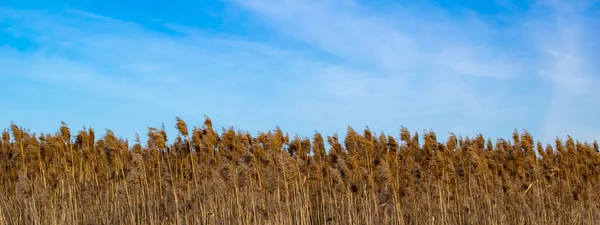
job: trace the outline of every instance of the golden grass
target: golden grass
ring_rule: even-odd
[[[202,127],[190,130],[182,119],[176,117],[179,134],[169,146],[165,129],[148,128],[148,142],[144,145],[137,139],[132,146],[109,130],[96,141],[94,130],[85,128],[72,137],[70,129],[63,123],[56,135],[44,134],[37,137],[14,124],[2,134],[0,141],[0,224],[278,224],[600,224],[600,155],[597,142],[589,143],[576,141],[569,137],[565,140],[557,139],[553,145],[535,142],[531,134],[514,132],[512,140],[498,140],[495,144],[480,135],[473,138],[451,136],[445,143],[439,142],[434,132],[413,135],[404,127],[398,141],[392,136],[372,133],[368,128],[361,134],[349,127],[345,140],[339,141],[337,135],[324,137],[317,133],[310,139],[297,136],[291,138],[278,128],[255,136],[229,128],[217,134],[208,116]],[[331,149],[324,149],[326,140]]]

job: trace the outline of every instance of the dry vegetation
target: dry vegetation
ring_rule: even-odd
[[[313,138],[290,137],[279,129],[255,136],[229,128],[217,133],[208,117],[202,127],[189,130],[184,121],[177,118],[179,134],[170,146],[164,129],[148,128],[148,143],[129,143],[109,131],[99,138],[92,129],[84,129],[75,134],[64,124],[55,135],[45,134],[37,136],[15,125],[3,133],[0,142],[0,224],[269,224],[600,224],[600,155],[597,143],[581,143],[570,138],[547,145],[535,142],[529,132],[514,133],[512,140],[499,140],[494,143],[481,137],[463,138],[452,135],[442,144],[431,131],[418,136],[404,128],[398,141],[393,136],[377,135],[367,129],[359,133],[349,127],[345,140],[316,133]]]

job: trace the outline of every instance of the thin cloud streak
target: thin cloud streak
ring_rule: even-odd
[[[513,96],[500,95],[506,90],[490,88],[483,90],[475,86],[481,84],[489,86],[493,84],[508,85],[533,70],[528,64],[531,59],[518,53],[503,49],[498,43],[481,41],[472,37],[488,37],[493,40],[498,32],[475,18],[451,18],[440,12],[432,20],[416,17],[417,8],[406,9],[394,15],[373,14],[357,4],[345,5],[338,1],[309,1],[293,0],[281,2],[262,0],[233,1],[243,7],[254,12],[276,31],[280,31],[284,36],[304,42],[328,54],[334,55],[348,65],[365,64],[368,72],[361,73],[353,72],[362,69],[350,66],[340,66],[338,74],[324,73],[326,83],[331,85],[327,91],[339,101],[345,101],[364,106],[365,112],[370,106],[376,112],[386,111],[375,124],[386,126],[384,120],[397,121],[417,127],[427,124],[426,129],[446,130],[474,134],[480,129],[481,121],[494,120],[499,124],[510,120],[523,121],[527,111],[527,105],[532,103],[536,94],[521,90],[523,101],[511,104]],[[431,117],[445,114],[456,115],[439,124],[429,123]],[[394,116],[394,114],[410,114],[411,110],[420,111],[418,116]],[[515,112],[499,118],[494,112]],[[516,113],[515,108],[523,108],[523,113]],[[464,27],[483,28],[466,31]],[[360,101],[356,101],[360,95],[365,98]],[[418,29],[419,27],[436,28],[432,29]],[[347,121],[361,121],[357,118]],[[521,125],[511,121],[511,125]],[[497,100],[491,104],[490,99]]]
[[[357,77],[356,73],[328,75],[344,82],[331,82],[334,86],[329,90],[338,93],[333,96],[345,96],[349,99],[356,99],[357,95],[368,96],[392,96],[397,95],[410,96],[404,100],[398,99],[397,104],[416,104],[421,112],[427,112],[425,105],[429,105],[438,116],[458,111],[460,121],[446,121],[444,128],[463,127],[462,132],[471,133],[481,128],[482,121],[503,120],[516,128],[527,120],[538,120],[528,125],[545,124],[541,127],[529,127],[542,139],[548,141],[554,138],[551,134],[569,133],[587,140],[596,138],[600,124],[587,113],[599,112],[599,107],[584,107],[585,101],[575,97],[589,93],[589,89],[598,84],[598,71],[589,69],[587,60],[598,57],[581,51],[593,43],[591,38],[599,38],[598,34],[587,34],[585,40],[579,34],[590,18],[578,18],[585,6],[570,7],[572,3],[549,3],[556,21],[546,22],[547,16],[533,15],[537,9],[547,6],[543,4],[532,5],[532,13],[519,14],[507,27],[500,27],[487,23],[475,13],[462,17],[451,17],[441,9],[436,9],[430,18],[417,17],[413,12],[422,10],[413,6],[399,7],[395,14],[373,13],[358,3],[332,0],[316,2],[299,0],[279,1],[260,0],[240,1],[233,0],[236,4],[253,12],[275,30],[348,62],[368,62],[378,74],[364,73],[365,78]],[[574,115],[560,119],[555,115],[567,114],[563,108],[568,105],[573,106],[567,110],[573,112],[581,110],[590,123],[587,127],[581,125]],[[367,89],[368,86],[384,86],[390,84],[412,87],[401,89]],[[478,84],[488,89],[498,85],[507,87],[496,91],[477,89]],[[512,86],[520,86],[519,91],[507,95]],[[488,79],[482,82],[474,82],[472,76]],[[544,43],[542,48],[530,47],[532,43]],[[337,84],[356,89],[356,92],[341,88]],[[518,83],[532,82],[532,89],[527,89],[527,84]],[[551,86],[544,84],[549,74]],[[380,77],[374,84],[372,77]],[[544,52],[554,52],[551,57]],[[426,124],[421,116],[420,124]],[[540,119],[539,114],[548,116]],[[489,125],[499,125],[500,121]],[[550,38],[559,34],[557,39]],[[546,27],[558,27],[553,30]],[[593,99],[598,97],[587,95]]]
[[[557,21],[544,22],[546,18],[532,14],[520,15],[505,26],[492,25],[475,13],[467,15],[451,15],[433,6],[392,7],[384,13],[375,13],[366,6],[355,2],[331,0],[317,2],[313,1],[291,0],[274,2],[265,0],[233,1],[233,4],[261,19],[273,37],[267,41],[246,40],[242,37],[206,33],[200,28],[167,24],[159,31],[134,23],[74,9],[51,11],[24,11],[0,8],[0,21],[12,21],[11,25],[2,31],[11,35],[25,37],[37,47],[32,50],[17,50],[11,46],[0,48],[0,67],[7,68],[0,76],[25,76],[29,79],[62,86],[75,93],[99,93],[126,101],[144,102],[146,111],[159,106],[168,115],[181,116],[191,124],[200,124],[204,114],[211,116],[218,126],[234,126],[252,131],[271,129],[279,124],[284,130],[310,137],[315,129],[325,134],[344,133],[348,124],[360,130],[368,125],[374,130],[397,136],[401,125],[420,131],[434,129],[442,139],[448,131],[471,136],[481,132],[487,136],[508,138],[513,130],[526,128],[542,141],[549,141],[565,132],[587,140],[597,138],[599,122],[592,119],[599,108],[586,103],[597,103],[598,98],[590,91],[598,79],[597,68],[590,67],[590,53],[583,51],[595,33],[587,33],[568,38],[576,22],[553,28]],[[586,110],[576,118],[588,125],[576,125],[573,112]],[[425,9],[433,13],[427,17],[420,16],[416,12]],[[562,39],[547,38],[558,32],[565,33]],[[568,78],[571,71],[581,71],[574,79]],[[584,101],[577,97],[593,96]]]
[[[542,135],[549,139],[569,135],[587,140],[600,139],[600,120],[596,115],[600,114],[600,95],[595,89],[600,83],[600,69],[595,61],[600,55],[600,46],[594,44],[600,37],[600,24],[596,21],[600,14],[600,10],[596,9],[591,15],[583,13],[590,8],[588,7],[598,2],[592,1],[568,1],[564,2],[558,1],[541,1],[539,5],[540,11],[532,15],[532,26],[539,27],[531,33],[538,46],[541,57],[539,71],[540,76],[551,83],[550,89],[552,98],[544,118]]]

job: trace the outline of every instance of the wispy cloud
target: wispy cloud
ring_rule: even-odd
[[[404,116],[399,118],[388,114],[379,118],[398,118],[390,121],[416,120],[416,126],[429,125],[444,130],[448,129],[471,134],[477,130],[490,131],[497,135],[499,130],[527,128],[544,140],[550,140],[557,135],[571,134],[586,139],[596,138],[600,124],[592,115],[600,112],[598,106],[585,106],[597,102],[597,95],[589,91],[598,84],[598,68],[590,67],[598,52],[593,40],[600,37],[590,26],[598,26],[594,12],[584,12],[592,5],[579,2],[540,2],[530,6],[530,11],[513,14],[511,20],[496,14],[504,23],[499,24],[476,12],[454,14],[431,5],[398,4],[389,6],[393,10],[371,11],[365,4],[352,1],[331,0],[318,2],[298,0],[281,1],[251,0],[247,1],[233,1],[241,6],[254,12],[276,31],[282,32],[285,36],[308,44],[349,64],[371,66],[369,72],[358,75],[344,70],[357,70],[347,66],[335,75],[324,74],[342,82],[326,82],[334,86],[328,90],[353,99],[358,95],[371,96],[369,100],[358,103],[379,110],[402,113],[413,110],[421,113],[419,117]],[[441,117],[446,120],[428,125],[428,117]],[[372,106],[368,103],[383,104],[395,104],[396,108]],[[403,96],[403,98],[379,98],[373,96]],[[424,11],[431,15],[421,16]],[[341,84],[349,89],[339,88]],[[449,118],[443,115],[454,115]]]
[[[0,65],[5,68],[1,74],[2,78],[12,76],[61,86],[72,93],[98,93],[119,99],[145,102],[146,107],[140,109],[140,113],[156,114],[156,110],[167,111],[169,121],[178,115],[200,123],[204,114],[210,115],[217,121],[232,117],[242,127],[267,129],[274,128],[277,122],[269,122],[264,115],[271,110],[267,108],[285,100],[285,85],[300,75],[292,70],[298,67],[311,67],[312,62],[307,62],[291,53],[259,43],[252,43],[232,38],[217,38],[186,31],[176,31],[174,36],[150,30],[141,25],[76,10],[46,11],[22,11],[3,8],[1,13],[3,21],[11,21],[2,30],[12,35],[25,37],[36,45],[36,49],[23,51],[10,46],[4,46],[1,51]],[[279,67],[276,76],[269,76],[273,66]]]
[[[340,60],[340,65],[333,70],[328,68],[321,75],[329,93],[338,100],[363,106],[362,111],[367,112],[371,109],[376,112],[360,114],[364,116],[376,114],[380,121],[369,120],[379,126],[393,129],[389,122],[409,124],[416,127],[433,128],[437,130],[450,130],[472,134],[482,129],[482,122],[490,124],[510,122],[508,133],[519,126],[531,109],[527,105],[534,104],[536,94],[522,87],[512,88],[512,83],[522,80],[532,72],[534,59],[515,46],[526,46],[522,41],[505,46],[502,42],[516,39],[510,34],[502,35],[503,31],[516,32],[506,28],[495,27],[478,18],[476,14],[461,17],[447,15],[444,10],[430,6],[395,6],[393,13],[376,13],[357,3],[345,1],[305,1],[299,0],[281,1],[253,0],[249,1],[234,1],[239,5],[254,12],[276,31],[283,33],[284,37],[299,41]],[[418,13],[427,7],[433,15],[421,18]],[[519,101],[514,101],[515,95],[504,95],[508,89],[521,95]],[[363,121],[364,119],[355,118],[348,121]],[[341,117],[347,119],[354,114]],[[438,121],[435,117],[445,118]],[[365,98],[358,100],[359,95]]]
[[[600,83],[600,68],[596,60],[600,57],[600,46],[594,41],[600,38],[600,23],[598,19],[600,12],[598,1],[541,1],[537,12],[532,12],[529,26],[534,28],[532,34],[540,53],[538,74],[552,85],[548,86],[551,97],[547,113],[544,118],[542,135],[548,138],[559,136],[564,136],[568,134],[589,139],[600,139],[600,120],[597,116],[600,112],[600,95],[595,89]]]
[[[424,66],[434,66],[450,74],[490,77],[507,77],[523,72],[526,58],[514,59],[515,52],[497,46],[503,41],[510,39],[508,35],[499,38],[500,29],[492,27],[480,20],[476,16],[454,17],[447,15],[441,9],[426,11],[432,14],[428,17],[420,17],[419,12],[423,11],[423,7],[408,6],[388,14],[370,11],[357,3],[352,4],[348,1],[313,1],[293,0],[283,1],[252,0],[234,2],[253,11],[269,24],[289,37],[305,42],[319,49],[336,56],[359,63],[370,63],[378,67],[396,72],[417,69],[420,73]]]
[[[26,11],[0,7],[0,32],[28,40],[33,48],[23,49],[10,44],[0,47],[0,67],[5,68],[0,77],[23,76],[27,79],[61,86],[73,93],[99,93],[119,101],[140,103],[139,112],[154,115],[151,119],[172,119],[176,114],[198,125],[206,113],[219,125],[230,125],[251,130],[272,128],[278,124],[287,130],[309,136],[315,129],[329,134],[337,130],[343,133],[348,124],[360,129],[367,125],[375,130],[397,135],[402,124],[416,130],[435,129],[443,139],[444,132],[453,131],[460,134],[473,135],[481,132],[492,137],[509,137],[512,130],[525,128],[544,141],[549,141],[557,135],[570,134],[586,140],[598,138],[600,122],[595,119],[600,109],[597,104],[600,99],[593,89],[598,83],[598,67],[592,62],[597,56],[598,46],[592,41],[600,36],[592,27],[599,27],[587,5],[564,11],[571,3],[536,3],[526,12],[516,12],[508,19],[503,15],[490,16],[471,11],[451,12],[434,5],[420,4],[388,4],[384,10],[374,9],[367,2],[334,0],[319,1],[297,0],[276,1],[262,0],[232,1],[228,4],[250,13],[251,19],[259,22],[269,38],[262,40],[224,33],[208,33],[200,27],[165,24],[159,30],[141,24],[74,9],[59,9],[40,11]],[[150,121],[137,120],[138,127],[147,126]],[[135,111],[122,121],[136,120]]]

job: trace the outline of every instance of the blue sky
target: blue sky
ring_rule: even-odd
[[[6,128],[13,122],[34,132],[56,132],[63,120],[73,129],[91,126],[99,132],[109,128],[120,136],[131,139],[136,132],[143,136],[149,127],[160,127],[163,122],[174,139],[175,116],[181,116],[191,126],[201,126],[205,115],[211,116],[217,129],[231,126],[252,132],[274,129],[278,125],[291,135],[312,136],[315,130],[328,135],[338,132],[343,135],[349,125],[360,131],[367,125],[374,131],[398,136],[402,125],[413,131],[433,130],[443,139],[449,131],[466,137],[481,133],[490,138],[510,138],[514,129],[527,129],[539,140],[547,142],[570,135],[581,140],[600,139],[600,93],[596,89],[600,84],[600,1],[509,1],[391,1],[312,0],[138,1],[35,1],[5,0],[0,3],[0,121]]]

